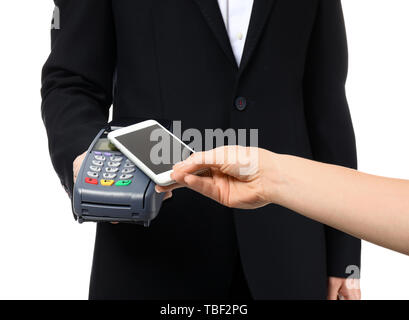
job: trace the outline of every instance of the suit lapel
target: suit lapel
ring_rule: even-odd
[[[223,18],[218,4],[217,0],[194,0],[198,5],[205,19],[215,36],[220,46],[227,57],[237,70],[238,67],[232,49]]]
[[[250,23],[246,41],[244,49],[240,66],[240,72],[242,72],[247,65],[250,60],[259,40],[265,25],[270,15],[271,10],[276,0],[254,0],[254,3]]]

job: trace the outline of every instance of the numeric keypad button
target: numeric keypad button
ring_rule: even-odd
[[[114,156],[110,157],[110,160],[113,162],[121,162],[123,159],[123,157],[119,156]]]
[[[117,175],[118,174],[112,173],[104,173],[103,175],[104,179],[114,179]]]
[[[129,174],[135,172],[135,168],[124,168],[122,171],[123,174]]]
[[[96,172],[100,172],[101,171],[101,167],[99,166],[90,166],[90,170]]]
[[[124,166],[124,168],[134,168],[135,166],[136,165],[132,163],[127,161]]]
[[[97,172],[89,171],[87,173],[88,176],[94,178],[98,178],[99,174]]]
[[[134,176],[131,174],[122,174],[119,179],[122,180],[128,180],[132,178]]]
[[[108,161],[108,166],[111,167],[118,167],[122,164],[120,162],[116,162],[110,161],[109,163]]]

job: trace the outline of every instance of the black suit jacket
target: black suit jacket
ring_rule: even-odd
[[[356,168],[356,154],[354,134],[344,90],[347,71],[347,45],[341,5],[339,0],[255,0],[241,66],[237,66],[216,0],[55,0],[61,14],[61,30],[52,30],[52,52],[43,69],[42,88],[42,115],[47,131],[52,162],[66,190],[72,192],[72,163],[75,157],[85,151],[100,128],[106,125],[111,104],[114,121],[152,119],[182,120],[183,128],[235,128],[259,128],[259,146],[274,151]],[[188,190],[178,190],[171,201],[165,202],[158,218],[149,229],[131,225],[98,224],[90,291],[91,298],[222,298],[228,289],[236,256],[240,254],[248,283],[255,298],[326,298],[326,275],[344,277],[347,265],[360,265],[360,240],[317,223],[278,206],[273,205],[253,211],[227,209]],[[235,105],[236,97],[246,97],[247,107],[240,111]]]

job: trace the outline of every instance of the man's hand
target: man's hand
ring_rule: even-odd
[[[75,183],[80,169],[83,161],[84,161],[86,154],[86,152],[84,152],[75,159],[73,163],[73,173],[74,183]]]
[[[360,288],[359,279],[348,279],[332,277],[328,277],[328,293],[327,300],[361,300],[361,292]]]
[[[75,159],[73,163],[73,173],[74,183],[75,183],[80,169],[83,162],[86,156],[86,153],[88,152],[84,152]],[[168,199],[172,197],[172,192],[170,191],[166,193],[164,200]]]

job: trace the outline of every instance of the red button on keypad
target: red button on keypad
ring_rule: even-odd
[[[85,182],[91,184],[97,185],[98,184],[98,180],[96,179],[90,178],[86,177],[88,178],[85,178]]]

